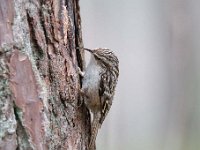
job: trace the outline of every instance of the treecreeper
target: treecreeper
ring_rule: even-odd
[[[95,143],[98,131],[99,130],[109,111],[112,105],[114,95],[116,86],[118,80],[119,72],[119,63],[118,59],[114,53],[109,49],[105,48],[101,48],[90,50],[92,49],[82,48],[85,50],[90,52],[91,56],[90,61],[84,72],[81,72],[80,68],[79,70],[80,75],[81,74],[83,78],[82,83],[81,94],[83,98],[84,102],[86,106],[89,110],[91,115],[91,135],[88,148],[90,150],[94,150],[96,149],[96,145]]]

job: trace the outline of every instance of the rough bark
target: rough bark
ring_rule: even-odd
[[[23,150],[32,149],[43,150],[47,149],[84,150],[88,144],[90,132],[89,125],[90,123],[88,110],[80,103],[79,91],[81,80],[78,74],[77,67],[84,68],[83,52],[76,50],[76,47],[82,47],[81,28],[78,0],[0,0],[0,149],[7,150],[21,149]]]

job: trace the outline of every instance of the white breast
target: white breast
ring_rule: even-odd
[[[91,90],[96,89],[99,84],[100,76],[101,69],[98,65],[96,60],[95,59],[93,55],[92,55],[89,63],[86,69],[83,80],[83,89],[84,87],[86,88],[90,88]]]
[[[84,75],[82,89],[87,97],[89,99],[85,102],[88,103],[85,105],[95,105],[100,102],[99,99],[99,86],[101,68],[97,63],[97,62],[94,57],[93,55],[92,55],[89,63],[87,67]]]

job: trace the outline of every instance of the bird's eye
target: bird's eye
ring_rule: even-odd
[[[95,59],[100,60],[100,58],[99,57],[95,55]]]

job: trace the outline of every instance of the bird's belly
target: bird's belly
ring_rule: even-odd
[[[87,74],[87,71],[83,79],[82,91],[84,92],[85,98],[85,102],[86,106],[95,110],[95,109],[98,110],[99,105],[100,107],[99,91],[99,85],[100,77],[98,73],[99,72],[91,72]]]

